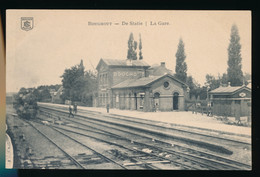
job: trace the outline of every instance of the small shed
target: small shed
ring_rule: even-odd
[[[237,118],[241,116],[249,116],[251,113],[251,88],[250,88],[246,86],[239,86],[233,87],[231,86],[223,87],[222,86],[209,92],[209,96],[212,106],[212,110],[214,115],[236,117]]]

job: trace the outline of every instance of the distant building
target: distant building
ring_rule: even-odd
[[[166,66],[165,62],[161,62],[161,65],[159,65],[151,66],[151,67],[147,69],[148,75],[160,76],[163,75],[168,74],[173,75],[173,72],[170,70],[166,68]]]
[[[63,90],[63,86],[62,86],[56,91],[53,89],[50,90],[50,92],[52,99],[52,103],[55,103],[60,104],[64,102],[62,100],[61,97]]]
[[[98,72],[98,88],[96,96],[93,100],[94,106],[101,107],[105,107],[108,103],[113,108],[133,110],[152,111],[156,110],[167,111],[178,110],[182,111],[185,110],[185,100],[187,97],[187,85],[173,76],[171,70],[167,69],[163,61],[160,66],[152,67],[142,60],[125,60],[103,59],[100,60],[96,68]]]
[[[52,97],[56,92],[56,90],[54,89],[50,89],[49,91]]]
[[[218,115],[223,115],[235,117],[238,116],[247,116],[250,114],[251,108],[251,88],[246,87],[248,86],[243,86],[231,87],[229,83],[229,86],[225,87],[220,87],[209,92],[210,101],[212,102],[213,108],[213,114]]]

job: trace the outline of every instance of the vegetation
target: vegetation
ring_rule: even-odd
[[[184,49],[184,44],[182,39],[180,39],[179,42],[177,51],[175,57],[176,55],[176,64],[175,69],[176,75],[175,73],[176,78],[177,78],[182,81],[185,82],[186,82],[187,78],[187,65],[185,61],[186,57]]]
[[[241,62],[242,60],[240,52],[241,48],[240,41],[240,37],[238,33],[238,29],[236,25],[233,25],[231,29],[231,33],[230,42],[228,49],[228,70],[227,68],[228,81],[231,82],[231,86],[241,86],[243,83],[243,77],[242,66]]]
[[[81,101],[83,103],[87,106],[92,106],[93,96],[94,91],[97,89],[97,73],[93,72],[89,70],[87,71],[86,71],[84,76],[86,81],[85,87],[84,90],[82,94]]]
[[[129,39],[128,42],[128,46],[127,59],[137,60],[135,59],[137,59],[137,55],[135,50],[137,46],[137,42],[135,41],[134,40],[133,33],[130,33]]]
[[[200,83],[199,85],[192,76],[188,76],[187,79],[187,81],[186,82],[189,87],[190,91],[189,90],[190,99],[203,99],[205,97],[205,93],[202,91],[205,90],[200,87]]]
[[[134,40],[134,38],[133,33],[130,33],[129,40],[128,39],[128,44],[127,59],[137,60],[137,45],[139,49],[139,60],[142,60],[143,59],[142,50],[142,42],[140,33],[139,35],[139,47],[137,41]]]
[[[139,60],[142,60],[143,59],[142,50],[142,45],[141,34],[139,34]]]
[[[227,74],[225,72],[222,76],[220,75],[219,75],[216,77],[212,75],[208,74],[206,76],[206,85],[209,86],[209,90],[213,90],[221,86],[227,86],[228,82],[227,78]]]
[[[62,76],[63,93],[60,97],[64,100],[62,101],[69,100],[73,102],[80,102],[84,103],[88,105],[92,105],[92,99],[93,91],[96,90],[97,86],[97,74],[91,71],[90,70],[85,72],[85,68],[83,65],[83,61],[81,60],[80,64],[73,66],[70,68],[65,70]]]
[[[73,66],[70,68],[65,70],[62,76],[61,75],[62,79],[63,90],[62,99],[65,100],[80,101],[82,92],[84,91],[84,89],[86,82],[84,76],[84,68],[82,59],[80,63],[80,64]]]

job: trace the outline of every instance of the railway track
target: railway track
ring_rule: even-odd
[[[46,138],[49,142],[56,146],[59,150],[63,152],[63,153],[72,163],[76,165],[78,169],[89,169],[90,163],[98,163],[100,164],[109,163],[113,164],[110,166],[116,169],[126,169],[126,168],[118,163],[107,157],[103,155],[91,148],[72,138],[71,138],[65,134],[57,130],[54,130],[59,133],[56,138],[52,138],[54,137],[50,135],[50,129],[46,129],[46,126],[40,124],[34,121],[35,122],[19,119],[23,121],[24,121],[32,127],[41,135]],[[58,137],[60,139],[61,137],[62,136],[66,137],[66,141],[70,140],[71,141],[81,146],[86,149],[87,149],[87,151],[76,154],[71,152],[68,152],[68,147],[64,147],[64,144],[61,143],[61,141],[57,141]],[[34,167],[38,166],[34,163]],[[56,162],[59,163],[58,159]],[[90,166],[93,167],[93,166],[94,165]]]
[[[188,132],[186,129],[184,133],[179,133],[179,130],[176,131],[171,128],[165,127],[160,126],[159,130],[157,125],[149,124],[148,125],[141,122],[139,125],[131,124],[131,119],[128,123],[127,121],[123,122],[117,121],[117,118],[112,118],[115,120],[108,120],[107,117],[104,119],[103,115],[91,115],[85,113],[83,114],[78,114],[77,117],[82,117],[89,121],[92,120],[101,123],[101,122],[105,125],[109,124],[112,126],[120,127],[124,127],[125,129],[129,129],[134,130],[138,132],[143,132],[151,134],[155,139],[171,139],[175,141],[183,142],[186,144],[192,145],[206,149],[220,154],[225,154],[230,155],[233,153],[228,149],[231,147],[236,147],[240,146],[246,149],[250,149],[252,144],[242,141],[233,140],[229,138],[228,139],[219,137],[220,136],[215,136],[204,134],[199,135],[198,133],[192,131]],[[61,114],[67,115],[66,111],[54,108],[49,108],[43,107],[49,112],[58,112]],[[186,138],[191,137],[193,138]]]
[[[141,124],[142,124],[142,128],[146,127],[147,129],[170,133],[171,134],[176,134],[180,137],[186,137],[192,134],[194,140],[197,136],[199,140],[200,140],[212,142],[216,142],[229,146],[251,146],[251,137],[246,135],[223,132],[215,130],[204,129],[180,125],[172,124],[171,125],[167,124],[166,126],[158,125],[157,121],[148,120],[135,118],[126,116],[109,114],[108,115],[93,111],[79,110],[79,113],[85,114],[82,117],[94,118],[103,121],[120,124],[122,125],[126,124],[128,125],[132,125],[136,127]],[[40,107],[47,109],[61,112],[62,113],[67,114],[67,110],[63,107],[51,107],[44,105],[40,105]],[[158,123],[161,124],[166,124],[164,123]],[[219,136],[221,133],[221,137]]]
[[[112,145],[125,144],[130,143],[131,146],[142,146],[138,149],[146,149],[156,153],[153,153],[154,156],[157,153],[157,157],[165,155],[169,157],[175,157],[171,159],[171,163],[177,162],[181,165],[185,164],[189,164],[186,168],[195,169],[197,168],[193,168],[197,165],[198,169],[211,169],[215,170],[219,169],[223,170],[224,169],[228,170],[249,169],[251,168],[251,166],[241,163],[220,157],[213,154],[206,153],[194,150],[190,148],[184,147],[174,144],[174,149],[172,143],[166,142],[164,141],[151,139],[151,136],[146,136],[136,133],[129,131],[117,129],[115,127],[107,126],[103,124],[101,125],[96,122],[89,125],[89,116],[87,119],[82,116],[77,116],[78,119],[67,119],[66,116],[62,115],[63,112],[59,110],[54,110],[54,112],[50,113],[50,109],[47,109],[45,113],[49,116],[59,118],[78,125],[75,127],[68,125],[64,128],[58,127],[56,126],[57,129],[63,129],[61,130],[77,134],[79,130],[83,131],[88,132],[88,134],[81,133],[82,136],[89,136],[90,138],[89,132],[92,131],[93,135],[92,134],[91,138],[96,138],[102,134],[102,136],[106,136],[105,140],[101,138],[97,140],[102,141],[111,140],[107,143],[117,141],[120,139],[121,141]],[[131,134],[138,137],[143,140],[146,139],[146,143],[138,141],[124,137],[120,136],[115,132],[111,134],[111,129],[116,130],[116,131]],[[82,126],[88,127],[88,129],[80,128],[80,124]],[[170,160],[168,158],[160,160]],[[150,153],[146,155],[152,155]],[[103,130],[106,128],[108,130]],[[70,127],[70,129],[67,128]]]
[[[129,161],[130,158],[130,162],[120,164],[120,163],[116,162],[110,158],[107,157],[101,154],[95,150],[84,144],[75,138],[71,138],[71,136],[61,130],[65,130],[56,126],[50,128],[56,131],[60,134],[65,136],[69,139],[74,141],[92,151],[107,161],[109,161],[117,165],[122,168],[111,168],[114,169],[160,169],[160,168],[153,165],[153,163],[168,163],[171,161],[165,160],[163,162],[162,158],[158,159],[149,158],[149,159],[145,161],[142,159],[137,159],[145,154],[149,154],[148,153],[141,151],[136,150],[138,149],[132,149],[121,146],[119,147],[129,150],[133,152],[138,153],[133,155],[134,157],[129,156],[125,154],[120,154],[123,155]],[[85,169],[85,164],[80,162],[74,157],[68,153],[57,143],[50,138],[43,132],[46,131],[50,131],[43,128],[42,130],[39,129],[40,123],[33,121],[33,123],[28,121],[26,121],[27,123],[33,127],[42,135],[46,138],[63,152],[68,157],[80,168]],[[182,164],[175,162],[175,166],[180,167],[178,166],[186,167],[183,169],[194,169],[196,168],[186,166]],[[119,146],[118,144],[112,143],[106,142],[111,145],[111,144]],[[112,151],[117,154],[118,157],[118,151]],[[78,136],[82,134],[75,132]],[[56,136],[61,136],[59,135],[58,135]],[[131,166],[130,167],[130,168],[127,167]]]
[[[18,117],[14,112],[11,119],[9,112],[8,121],[10,126],[8,131],[11,133],[14,144],[14,157],[16,156],[14,168],[27,168],[42,169],[49,168],[53,169],[66,168],[79,168],[75,164],[71,162],[66,155],[44,136],[41,134],[27,121]],[[39,152],[36,148],[40,146],[47,147],[50,151],[44,152],[40,151],[37,157],[33,154]],[[34,149],[32,150],[31,145],[34,144]],[[10,121],[12,121],[16,124],[10,124]],[[34,135],[38,135],[36,141]],[[62,162],[62,165],[57,163],[58,161]],[[36,143],[40,141],[42,143]],[[33,139],[30,138],[34,137]],[[55,157],[54,155],[55,152]]]

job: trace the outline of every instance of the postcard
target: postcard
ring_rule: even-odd
[[[251,11],[149,10],[13,10],[6,10],[6,168],[23,169],[82,169],[165,170],[241,170],[252,170],[251,119],[251,25]]]

